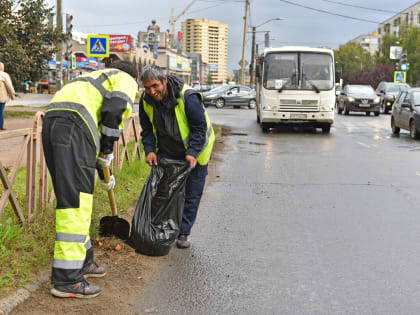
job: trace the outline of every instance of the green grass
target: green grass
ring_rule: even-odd
[[[50,205],[45,209],[38,209],[36,219],[29,225],[21,226],[9,203],[0,219],[0,296],[11,290],[23,286],[32,280],[52,262],[55,233],[55,214],[54,205]],[[115,172],[116,183],[115,192],[116,203],[120,215],[127,213],[130,207],[136,204],[145,180],[151,168],[145,162],[137,160],[129,165],[125,160],[123,169]],[[111,215],[107,192],[102,189],[98,180],[95,189],[90,235],[93,240],[98,234],[99,221],[103,216]],[[22,212],[24,209],[26,182],[26,168],[21,168],[18,173],[13,188],[20,205]],[[133,151],[133,143],[129,143],[129,153]],[[4,190],[1,184],[0,193]]]
[[[14,117],[30,117],[35,116],[36,112],[30,111],[12,111],[8,110],[4,112],[4,116],[5,118]]]

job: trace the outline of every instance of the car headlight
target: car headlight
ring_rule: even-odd
[[[263,109],[266,110],[277,110],[277,106],[273,105],[266,105],[268,106],[264,106]]]
[[[217,96],[216,94],[208,94],[210,95],[206,95],[205,98],[213,98]]]
[[[380,102],[380,98],[378,97],[376,97],[373,101],[373,103],[379,103]]]
[[[328,106],[324,106],[326,105],[320,107],[320,111],[332,111],[333,109]]]
[[[355,101],[356,100],[352,97],[348,97],[348,102],[350,102],[350,103]]]

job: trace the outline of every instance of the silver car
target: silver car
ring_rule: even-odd
[[[207,92],[203,93],[204,100],[204,104],[207,108],[208,105],[214,105],[218,108],[222,108],[226,105],[232,105],[236,108],[240,108],[240,106],[245,105],[249,107],[247,108],[254,109],[256,106],[256,95],[255,91],[249,87],[240,85],[223,85],[211,90]]]

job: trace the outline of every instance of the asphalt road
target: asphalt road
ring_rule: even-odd
[[[246,109],[223,109],[207,108],[213,123],[229,125],[232,129],[232,135],[228,137],[224,151],[217,154],[218,161],[213,162],[214,176],[206,191],[191,238],[193,245],[188,251],[173,248],[164,267],[158,273],[135,309],[142,313],[171,314],[420,314],[420,141],[410,140],[408,132],[403,131],[399,137],[392,136],[390,129],[390,116],[338,115],[330,135],[310,130],[276,130],[264,135],[257,125],[255,111]]]

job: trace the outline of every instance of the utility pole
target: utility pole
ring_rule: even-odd
[[[247,28],[248,10],[249,4],[249,0],[246,0],[245,14],[244,19],[244,26],[243,45],[242,56],[241,65],[241,69],[240,84],[244,85],[244,78],[245,60],[245,52],[246,40]]]
[[[57,43],[56,64],[56,91],[60,90],[62,86],[62,71],[63,49],[63,44],[61,41]],[[63,26],[62,11],[62,0],[57,0],[56,3],[57,9],[56,22],[58,30],[62,33]]]
[[[250,81],[251,83],[255,83],[254,75],[255,73],[255,65],[254,67],[255,59],[255,43],[256,31],[256,27],[252,27],[252,52],[251,57],[250,74]]]

